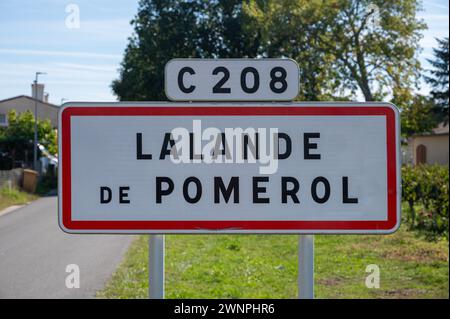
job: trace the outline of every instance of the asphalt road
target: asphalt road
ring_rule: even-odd
[[[38,200],[29,205],[7,214],[0,216],[0,298],[94,298],[96,292],[102,288],[116,268],[134,237],[129,235],[70,235],[61,231],[57,223],[57,197],[46,197]],[[74,288],[70,289],[66,287],[66,277],[72,274],[65,271],[68,264],[75,264],[79,266],[80,276],[80,288]]]

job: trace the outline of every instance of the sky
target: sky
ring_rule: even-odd
[[[130,21],[137,12],[138,0],[75,0],[71,1],[53,0],[0,0],[0,100],[22,94],[31,95],[31,84],[37,71],[48,73],[39,77],[39,82],[45,84],[45,90],[49,95],[49,102],[56,104],[69,101],[117,101],[110,87],[111,82],[118,77],[118,71],[129,37],[133,31]],[[442,0],[424,0],[423,9],[418,15],[427,23],[428,27],[421,42],[422,50],[420,60],[424,68],[431,68],[426,58],[432,58],[432,48],[437,46],[435,38],[448,37],[449,19],[449,2]],[[419,91],[425,95],[430,89],[423,83]]]

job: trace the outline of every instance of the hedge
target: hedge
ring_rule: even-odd
[[[448,238],[449,228],[449,170],[448,166],[434,165],[423,165],[411,166],[402,166],[403,200],[406,207],[403,211],[404,221],[408,224],[411,229],[417,229],[425,232],[430,235],[442,235]]]

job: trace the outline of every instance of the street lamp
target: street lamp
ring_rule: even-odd
[[[37,89],[38,79],[39,75],[43,75],[47,73],[41,72],[36,72],[35,76],[34,87],[35,108],[34,117],[34,142],[33,163],[33,168],[36,172],[37,170],[37,146],[38,142],[37,121],[38,115],[37,112],[37,106],[38,102],[37,97]]]

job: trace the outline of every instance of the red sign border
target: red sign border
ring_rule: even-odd
[[[387,105],[341,106],[256,106],[163,106],[152,105],[148,106],[125,105],[115,106],[90,106],[86,104],[82,106],[67,106],[61,111],[60,128],[62,152],[60,159],[62,184],[61,189],[62,199],[60,225],[64,231],[71,232],[96,231],[100,233],[104,231],[114,231],[123,232],[127,230],[137,233],[148,231],[166,233],[181,231],[189,231],[201,233],[203,231],[237,230],[241,233],[247,230],[252,232],[283,231],[310,233],[325,231],[333,232],[354,231],[378,231],[386,233],[396,230],[399,216],[398,212],[397,147],[397,131],[396,114],[393,108]],[[82,221],[71,220],[71,116],[198,116],[343,116],[386,116],[387,169],[388,209],[388,219],[377,221],[296,221],[262,220],[204,221],[200,220],[188,221]]]

